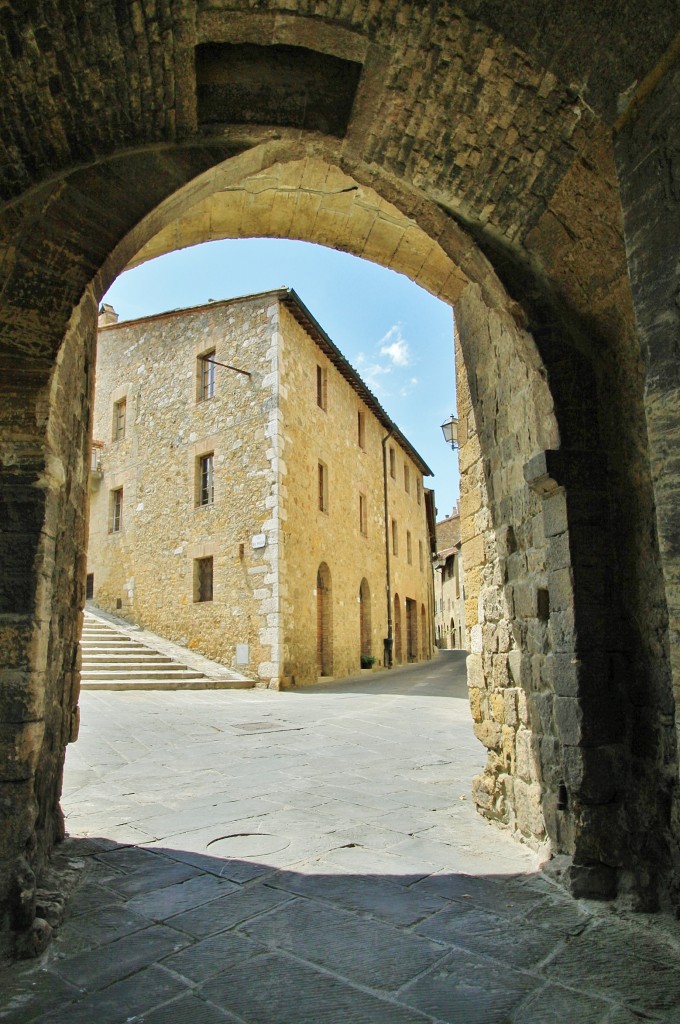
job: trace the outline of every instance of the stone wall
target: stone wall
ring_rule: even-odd
[[[515,325],[510,315],[489,315],[476,286],[469,286],[456,308],[457,340],[457,381],[461,482],[460,506],[463,563],[465,568],[465,614],[470,643],[468,680],[475,733],[488,750],[487,767],[472,783],[475,800],[482,813],[511,827],[534,845],[549,845],[544,810],[557,802],[559,758],[555,743],[548,672],[555,631],[565,629],[560,601],[548,597],[547,533],[566,530],[563,507],[554,509],[550,521],[524,479],[524,463],[545,448],[558,446],[558,433],[550,397],[532,339]]]
[[[90,293],[75,310],[53,369],[27,359],[21,366],[5,364],[0,372],[1,390],[21,395],[21,401],[3,408],[15,416],[3,420],[0,459],[4,488],[1,508],[3,581],[0,614],[0,900],[2,911],[0,941],[7,939],[8,927],[20,935],[20,948],[27,953],[38,951],[50,933],[45,921],[34,923],[36,911],[36,883],[55,842],[64,836],[59,802],[65,745],[78,737],[79,643],[84,600],[89,421],[93,383],[97,306]]]

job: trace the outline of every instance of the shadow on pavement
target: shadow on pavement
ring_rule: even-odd
[[[585,1022],[664,1020],[680,1001],[680,969],[673,939],[638,916],[629,922],[593,905],[574,901],[541,873],[507,876],[451,873],[370,874],[280,870],[255,858],[210,856],[173,849],[124,846],[104,838],[67,840],[60,857],[82,863],[81,878],[64,925],[42,960],[12,965],[0,974],[1,1021],[49,1024],[137,1024],[245,1022],[252,1024],[420,1024],[431,1021],[473,1024],[526,1024],[562,1020]]]

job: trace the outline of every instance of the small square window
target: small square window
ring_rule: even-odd
[[[322,410],[327,411],[327,369],[317,364],[316,371],[317,393],[317,404]]]
[[[110,492],[109,529],[109,533],[116,533],[122,531],[123,497],[123,488],[117,488]]]
[[[363,412],[359,409],[357,418],[358,432],[358,446],[364,451],[366,446],[365,433],[365,417]]]
[[[124,398],[114,403],[113,412],[113,419],[112,440],[116,442],[124,439],[126,430],[126,399]]]
[[[195,603],[213,601],[213,556],[199,558],[194,560],[193,587],[193,599]]]
[[[360,493],[359,496],[359,519],[360,531],[362,535],[367,536],[368,528],[368,520],[367,499],[365,495]]]
[[[328,512],[328,473],[326,465],[319,461],[318,464],[318,506],[320,511],[324,512]]]
[[[202,401],[214,397],[216,386],[216,352],[214,349],[202,354],[197,361],[197,400]]]
[[[214,501],[214,453],[210,452],[200,457],[197,461],[197,472],[196,505],[201,506],[211,505]]]

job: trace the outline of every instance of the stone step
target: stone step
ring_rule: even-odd
[[[242,678],[232,678],[212,674],[208,677],[199,669],[190,667],[165,653],[139,641],[125,629],[94,618],[91,614],[86,612],[81,641],[81,688],[108,690],[141,689],[154,690],[205,689],[248,689],[255,685],[253,681]]]
[[[164,665],[165,664],[173,664],[172,659],[152,651],[139,650],[141,651],[129,652],[112,657],[110,653],[105,652],[97,653],[88,652],[87,656],[83,655],[82,664],[95,665],[113,663],[124,665],[143,661],[146,664]]]
[[[89,678],[116,678],[120,676],[129,677],[157,679],[168,678],[200,678],[204,676],[200,671],[189,669],[184,666],[174,663],[158,667],[150,667],[143,663],[133,663],[125,665],[119,665],[111,662],[108,665],[82,669],[82,676]]]
[[[155,679],[139,678],[99,679],[85,678],[81,679],[81,689],[88,690],[104,690],[108,691],[137,690],[171,691],[180,690],[237,689],[249,689],[254,688],[255,684],[252,680],[244,679],[215,679],[203,676],[195,679]]]

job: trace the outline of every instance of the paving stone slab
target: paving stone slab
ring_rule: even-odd
[[[40,969],[36,969],[34,964],[19,964],[10,971],[0,972],[0,1020],[5,1024],[27,1024],[34,1021],[39,1021],[52,1010],[70,1003],[81,995],[79,989],[51,973]]]
[[[440,872],[416,882],[414,888],[421,889],[451,900],[470,902],[479,907],[499,913],[515,916],[526,913],[543,902],[543,896],[520,886],[511,886],[499,879],[454,872]]]
[[[453,904],[416,926],[416,932],[438,941],[501,961],[504,965],[519,969],[529,969],[539,964],[549,956],[562,941],[561,936],[549,929],[533,926],[516,919],[503,918],[475,908],[471,912],[460,904]]]
[[[398,1000],[450,1024],[503,1024],[528,993],[541,984],[540,980],[525,974],[504,969],[484,959],[458,950],[425,975],[400,990]]]
[[[185,983],[158,966],[151,966],[100,991],[94,993],[40,1018],[41,1024],[121,1024],[130,1020],[143,1020],[146,1011],[165,1003],[187,989]],[[165,1017],[169,1024],[171,1017]]]
[[[417,892],[382,878],[346,875],[302,875],[292,872],[282,872],[267,881],[266,887],[272,886],[283,890],[330,903],[350,911],[373,916],[399,927],[410,927],[449,905],[444,899],[424,892]]]
[[[360,990],[340,980],[288,957],[272,954],[256,958],[208,981],[200,989],[201,995],[251,1024],[427,1024],[429,1019],[418,1012]]]
[[[162,926],[152,926],[92,950],[50,962],[49,971],[85,991],[95,991],[138,971],[145,966],[173,953],[190,943],[190,939],[182,932]]]
[[[132,897],[185,881],[200,874],[199,870],[189,865],[181,863],[168,861],[159,864],[151,860],[148,865],[143,868],[119,877],[114,877],[107,881],[108,886],[128,898]]]
[[[172,927],[180,929],[195,937],[200,938],[223,931],[277,907],[293,898],[289,892],[282,892],[264,885],[259,885],[243,889],[172,918]]]
[[[69,955],[109,943],[140,930],[148,928],[149,922],[147,918],[135,912],[126,906],[103,906],[79,917],[69,918],[58,933],[57,944],[60,950],[67,950]]]
[[[189,910],[236,890],[235,884],[225,879],[216,877],[212,874],[201,874],[184,881],[138,895],[129,900],[127,905],[130,910],[148,919],[162,921]]]
[[[613,997],[638,1011],[676,1011],[680,1005],[680,965],[674,948],[668,943],[617,921],[606,920],[596,921],[577,937],[569,938],[547,965],[541,971],[552,980],[576,988]]]
[[[163,966],[191,982],[198,983],[205,981],[211,977],[266,951],[261,944],[252,941],[237,932],[229,931],[208,937],[163,960]]]
[[[568,1021],[577,1024],[613,1024],[611,1015],[616,1009],[612,1003],[556,985],[547,985],[532,992],[512,1013],[509,1019],[510,1024],[564,1024]],[[632,1016],[628,1024],[633,1024]],[[635,1018],[638,1024],[641,1019]]]
[[[139,1018],[139,1024],[243,1024],[242,1020],[213,1005],[208,1003],[195,994],[188,994],[164,1005],[159,1009],[144,1013],[143,1018]]]
[[[309,900],[298,899],[240,927],[248,936],[268,946],[284,950],[349,979],[377,990],[393,991],[444,957],[447,949],[439,944],[368,919]]]

